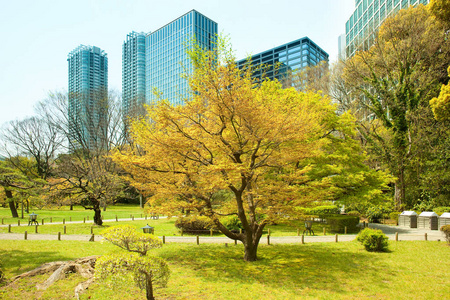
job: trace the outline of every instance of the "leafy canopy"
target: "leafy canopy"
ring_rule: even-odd
[[[101,234],[104,239],[119,247],[128,251],[138,253],[142,255],[146,255],[149,250],[154,248],[158,248],[162,247],[162,243],[160,239],[151,234],[146,234],[137,232],[135,227],[130,225],[121,225],[119,226],[114,226],[104,230]]]

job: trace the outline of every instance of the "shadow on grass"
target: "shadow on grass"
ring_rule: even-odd
[[[30,251],[14,250],[12,251],[0,250],[0,255],[3,267],[6,271],[6,268],[12,274],[11,278],[12,277],[31,270],[47,262],[58,261],[62,261],[71,260],[71,258],[64,255],[57,251]]]
[[[261,284],[275,288],[282,288],[294,290],[310,289],[323,290],[329,290],[335,293],[347,293],[350,288],[345,287],[345,278],[360,278],[361,284],[379,284],[376,274],[383,271],[386,267],[382,260],[384,254],[376,254],[365,252],[357,243],[342,243],[338,244],[326,243],[318,244],[260,246],[258,253],[259,260],[251,263],[243,261],[243,245],[226,247],[214,245],[202,245],[198,247],[183,245],[167,251],[161,251],[160,255],[169,262],[198,271],[205,280],[224,284],[231,282],[246,284]]]

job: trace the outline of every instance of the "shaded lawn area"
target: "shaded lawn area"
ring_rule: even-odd
[[[152,253],[168,260],[172,274],[167,288],[156,288],[157,299],[362,299],[445,299],[450,293],[450,280],[444,271],[450,269],[450,248],[443,242],[416,241],[418,242],[390,242],[390,253],[370,253],[365,251],[361,245],[355,242],[335,243],[318,243],[302,245],[261,245],[259,249],[259,261],[252,263],[243,262],[243,245],[233,246],[203,244],[199,246],[192,244],[168,244]],[[84,256],[119,251],[107,243],[36,241],[7,241],[1,242],[0,251],[7,277],[24,272],[47,261],[72,259]],[[32,282],[21,283],[15,288],[24,290],[29,297],[23,298],[11,289],[0,289],[0,295],[7,299],[70,299],[73,294],[70,288],[84,279],[73,276],[48,291],[37,293]],[[114,292],[108,284],[96,283],[83,295],[84,299],[145,299],[145,294],[129,284],[122,285],[120,292]],[[59,293],[57,287],[60,284],[63,292]]]

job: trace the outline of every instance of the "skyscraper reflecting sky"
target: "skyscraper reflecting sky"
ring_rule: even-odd
[[[198,44],[207,49],[212,49],[214,41],[218,32],[218,24],[197,11],[193,10],[149,34],[146,39],[146,96],[148,102],[152,102],[158,99],[154,92],[160,93],[162,99],[168,99],[172,104],[177,105],[182,104],[184,98],[188,96],[189,92],[188,81],[184,75],[193,73],[193,67],[191,63],[186,50],[194,39]]]
[[[68,112],[69,124],[69,142],[72,149],[82,147],[86,149],[91,149],[101,146],[105,139],[107,132],[106,120],[107,116],[108,78],[108,61],[106,52],[95,46],[90,46],[80,45],[68,54],[68,60],[69,102]]]

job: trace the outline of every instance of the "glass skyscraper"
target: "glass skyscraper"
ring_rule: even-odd
[[[145,85],[146,63],[145,59],[146,53],[145,41],[146,37],[146,33],[138,33],[133,31],[127,35],[126,41],[123,43],[122,52],[122,110],[125,117],[124,124],[127,124],[126,116],[133,116],[139,114],[143,104],[145,103]]]
[[[387,17],[398,12],[401,9],[405,9],[412,5],[424,4],[425,5],[429,3],[429,0],[355,0],[355,11],[346,23],[346,57],[352,57],[359,48],[366,50],[374,44],[375,34],[382,23]]]
[[[69,144],[72,149],[81,147],[89,149],[97,148],[102,146],[107,134],[107,124],[106,120],[107,116],[108,78],[108,63],[107,54],[99,48],[94,46],[89,46],[81,45],[69,53],[68,58],[68,79],[69,83],[68,96],[69,140]]]
[[[305,37],[291,42],[271,49],[255,55],[250,58],[237,61],[236,63],[239,68],[243,68],[247,64],[251,62],[253,70],[255,69],[253,76],[257,78],[263,77],[272,80],[277,78],[280,82],[291,72],[297,71],[308,66],[313,66],[322,61],[328,62],[329,55],[311,40],[307,37]]]
[[[155,102],[158,98],[155,94],[156,91],[162,99],[167,99],[174,105],[178,105],[183,104],[183,100],[189,96],[188,80],[184,75],[192,74],[193,67],[186,51],[189,46],[194,39],[202,47],[206,49],[212,49],[218,32],[218,24],[195,10],[194,9],[166,25],[148,34],[146,38],[146,99],[148,103]]]

